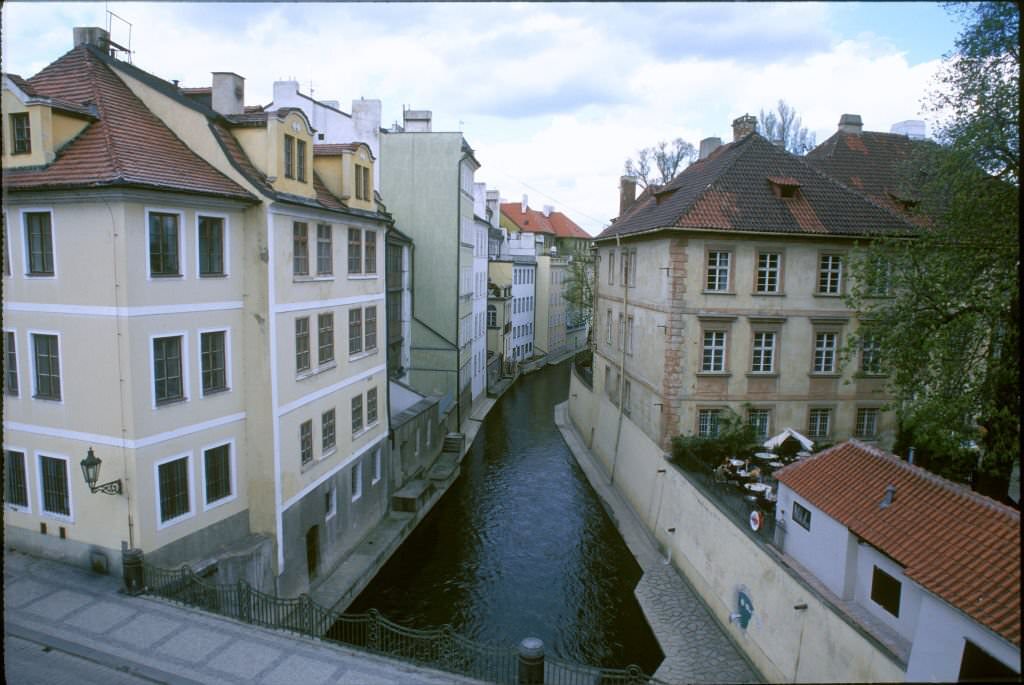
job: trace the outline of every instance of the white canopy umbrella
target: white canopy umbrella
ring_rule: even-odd
[[[814,444],[812,440],[791,428],[787,427],[780,433],[766,440],[763,444],[764,448],[772,450],[778,447],[788,438],[792,438],[798,441],[807,452],[812,451]]]

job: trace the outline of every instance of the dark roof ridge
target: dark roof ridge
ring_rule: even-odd
[[[297,95],[323,107],[336,112],[345,116],[351,119],[352,115],[332,106],[325,103],[310,96],[304,94],[299,91],[295,91]]]

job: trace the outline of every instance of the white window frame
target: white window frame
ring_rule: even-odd
[[[770,375],[776,372],[775,362],[778,333],[772,330],[754,330],[752,334],[751,349],[751,366],[750,373]],[[758,336],[771,336],[771,342],[770,346],[763,345],[758,345]],[[767,352],[767,369],[765,368],[766,354]],[[759,360],[761,368],[757,368]]]
[[[75,523],[74,497],[72,483],[72,462],[69,456],[44,450],[33,450],[36,466],[36,490],[39,506],[39,515],[45,517],[68,523]],[[45,500],[43,490],[44,486],[41,458],[45,457],[61,460],[65,462],[65,472],[67,480],[68,504],[69,514],[65,515],[45,510]],[[26,471],[29,469],[26,464]]]
[[[327,500],[329,503],[329,507],[325,513],[325,521],[328,521],[334,518],[337,514],[338,509],[337,502],[337,488],[334,482],[331,482],[328,487],[327,496]]]
[[[26,506],[14,504],[4,500],[4,506],[7,510],[16,512],[32,514],[32,495],[34,482],[32,478],[32,469],[29,462],[32,457],[32,451],[24,447],[4,443],[2,447],[4,451],[4,458],[6,461],[6,451],[12,451],[22,453],[24,460],[24,470],[26,494]],[[39,499],[40,507],[42,506],[42,499]],[[44,456],[52,456],[48,454]],[[41,496],[41,489],[39,493]],[[4,494],[6,497],[6,490]]]
[[[20,238],[22,242],[23,273],[24,277],[33,280],[40,279],[44,280],[58,278],[58,261],[55,212],[52,207],[26,207],[19,210],[20,225],[21,227]],[[29,251],[29,242],[27,238],[27,227],[25,213],[49,213],[51,226],[51,247],[53,259],[53,275],[37,275],[29,273],[30,260]],[[147,264],[149,259],[148,248],[148,236],[147,239],[147,252],[146,256]],[[147,237],[148,235],[148,217],[147,219]],[[12,272],[13,276],[13,265],[11,265]]]
[[[3,328],[2,331],[4,338],[2,347],[4,356],[2,360],[4,379],[4,383],[3,396],[13,399],[22,397],[24,387],[20,373],[21,357],[18,352],[18,345],[17,341],[18,337],[17,330],[13,328]],[[6,386],[6,355],[7,351],[6,340],[6,334],[11,333],[13,337],[13,349],[15,360],[15,373],[18,393],[11,394],[7,393]],[[61,394],[63,398],[63,386]]]
[[[772,411],[770,408],[760,407],[752,407],[748,410],[747,421],[748,425],[755,426],[755,425],[751,419],[754,412],[765,417],[765,428],[763,438],[759,432],[758,434],[758,438],[765,439],[770,436],[771,426]]]
[[[697,412],[697,430],[696,432],[698,437],[715,437],[720,434],[720,424],[722,409],[713,407],[706,407],[704,408],[699,408]],[[705,416],[707,419],[707,425],[708,431],[704,432],[703,425]]]
[[[855,413],[855,418],[854,433],[855,437],[862,439],[874,439],[878,437],[878,429],[881,412],[878,407],[871,407],[857,406]],[[869,416],[873,417],[871,424],[872,431],[868,432],[861,430],[861,420],[862,416]]]
[[[838,373],[839,341],[839,332],[832,330],[815,330],[814,335],[812,369],[812,374],[823,375],[833,375]],[[830,354],[831,362],[826,369],[823,364],[819,369],[819,351],[824,362],[826,355]],[[819,345],[819,336],[831,336],[832,343],[830,347],[827,343]]]
[[[729,331],[724,329],[710,328],[701,330],[701,358],[700,373],[709,374],[715,374],[726,373],[728,366],[727,351]],[[722,339],[720,344],[716,343],[713,339],[709,346],[707,336],[710,335],[720,334]],[[706,368],[705,359],[705,355],[708,350],[712,351],[711,368]],[[714,359],[714,352],[719,349],[721,353],[719,368],[715,368]]]
[[[32,399],[60,404],[64,404],[66,393],[66,388],[63,375],[65,365],[63,351],[62,335],[60,331],[48,330],[28,329],[27,332],[29,344],[28,356],[29,358]],[[57,337],[60,393],[60,399],[54,399],[38,396],[36,369],[36,356],[33,335],[52,335]],[[150,343],[150,354],[152,359],[152,347]]]
[[[231,275],[230,268],[230,237],[230,215],[219,212],[196,211],[194,224],[195,230],[195,279],[220,279],[227,278]],[[222,219],[223,223],[222,247],[223,255],[223,274],[203,276],[200,273],[200,234],[200,217],[217,218]],[[147,249],[148,247],[148,219],[147,221]]]
[[[237,499],[238,492],[237,487],[237,476],[235,439],[233,437],[228,439],[215,442],[201,447],[199,451],[201,456],[200,483],[203,506],[203,511],[214,509]],[[227,496],[211,503],[207,501],[206,465],[206,451],[228,445],[230,480],[231,493]]]
[[[187,330],[152,333],[148,340],[148,350],[150,366],[148,380],[150,386],[151,404],[152,409],[155,410],[187,404],[191,401],[190,384],[190,365],[188,361],[190,356],[190,348]],[[155,369],[155,359],[153,345],[155,338],[182,337],[181,357],[183,398],[163,404],[158,404],[156,396]]]
[[[782,283],[783,273],[783,255],[782,251],[758,250],[755,255],[754,295],[780,295],[783,291]],[[760,290],[762,270],[766,273],[770,273],[774,272],[775,278],[775,290]],[[771,255],[777,257],[777,264],[773,267],[761,267],[761,258],[766,257]]]
[[[354,480],[355,484],[351,496],[351,501],[354,502],[360,499],[362,495],[363,467],[363,463],[362,458],[358,458],[352,465],[352,470],[349,475],[350,481],[350,487]]]
[[[843,274],[845,263],[845,255],[841,253],[827,252],[818,253],[818,260],[816,272],[817,283],[816,283],[815,294],[820,296],[833,297],[841,296],[843,292]],[[822,289],[822,278],[826,273],[830,274],[828,282],[828,289]],[[836,268],[831,260],[827,269],[823,263],[826,257],[837,261],[838,265]],[[835,274],[835,278],[836,282],[833,290],[831,274]]]
[[[179,279],[185,279],[188,272],[187,265],[187,256],[185,252],[185,212],[180,209],[153,207],[144,207],[144,227],[146,239],[145,244],[146,279],[151,282],[160,281],[168,281],[175,282]],[[155,276],[151,273],[150,217],[152,213],[173,214],[178,216],[178,229],[179,275]]]
[[[830,407],[808,407],[808,421],[807,428],[809,437],[816,440],[829,438],[832,434],[834,414],[834,409]],[[811,430],[811,421],[815,412],[825,412],[826,422],[826,429],[824,433],[817,432]]]
[[[193,491],[194,476],[193,455],[192,451],[188,451],[165,457],[153,463],[154,491],[154,506],[156,526],[158,531],[178,524],[195,516],[196,510],[194,504],[197,500]],[[186,471],[188,479],[187,488],[189,495],[189,511],[166,521],[161,521],[161,496],[159,472],[160,465],[186,458]]]
[[[733,251],[726,249],[710,247],[706,250],[704,290],[705,293],[732,293],[732,284],[731,273],[733,265]],[[720,276],[724,269],[724,287],[718,287],[721,281]],[[713,272],[715,276],[715,287],[712,287],[711,278]],[[720,258],[721,254],[725,256],[724,266]],[[715,264],[711,260],[714,255],[720,256],[715,258]]]
[[[376,485],[381,480],[383,473],[383,469],[381,449],[381,448],[374,449],[374,470],[371,485]]]
[[[197,329],[197,341],[199,342],[197,352],[196,365],[198,376],[200,397],[215,396],[230,393],[233,387],[232,376],[231,327],[218,327]],[[222,390],[217,390],[208,394],[203,387],[202,376],[202,338],[204,334],[224,332],[225,358],[225,379],[226,387]],[[152,344],[150,353],[152,356]]]

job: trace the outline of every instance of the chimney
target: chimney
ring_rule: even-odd
[[[550,205],[544,205],[543,208],[543,214],[545,218],[548,218],[554,210],[554,207]]]
[[[636,192],[637,178],[632,176],[620,176],[620,206],[619,215],[624,214],[629,207],[635,202],[636,196]]]
[[[109,33],[104,29],[97,27],[73,27],[73,38],[74,48],[83,45],[91,45],[106,51],[109,46]]]
[[[914,445],[908,448],[907,461],[911,465],[914,463],[915,449]]]
[[[232,72],[213,72],[211,104],[214,110],[225,115],[240,114],[244,113],[244,78]]]
[[[750,134],[756,131],[757,123],[757,119],[752,115],[746,114],[732,121],[734,137],[734,142],[738,141]]]
[[[403,111],[404,128],[405,132],[431,132],[432,111],[428,110],[410,110]]]
[[[528,195],[523,193],[521,204],[521,213],[526,214],[528,207]]]
[[[710,137],[704,139],[700,142],[698,159],[701,160],[705,159],[716,149],[722,145],[721,137]]]
[[[880,508],[885,509],[893,503],[896,490],[895,486],[890,483],[886,488],[884,496],[882,501],[880,504]]]
[[[488,190],[486,193],[486,201],[488,209],[492,212],[492,225],[497,226],[500,219],[500,192],[497,190]]]
[[[840,119],[837,131],[859,135],[862,130],[862,121],[860,115],[856,114],[843,114]]]
[[[298,94],[299,84],[297,80],[286,80],[284,81],[275,81],[273,84],[273,102],[277,108],[288,106],[296,106],[295,100]]]

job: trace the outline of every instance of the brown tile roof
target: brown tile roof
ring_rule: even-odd
[[[793,155],[772,144],[756,133],[720,147],[708,157],[693,163],[664,186],[646,189],[627,211],[600,234],[599,239],[661,229],[690,228],[749,233],[823,234],[837,236],[855,236],[909,232],[914,228],[904,217],[875,204]],[[773,189],[771,179],[783,180],[785,185],[798,185],[799,189],[792,198],[779,197]]]
[[[7,73],[6,76],[29,97],[41,95],[37,92],[36,92],[30,83],[20,76],[12,73]]]
[[[314,155],[332,156],[344,154],[342,152],[351,152],[356,150],[360,147],[360,143],[334,143],[330,144],[313,144]]]
[[[899,179],[901,164],[910,158],[914,145],[926,143],[916,143],[903,134],[864,131],[858,134],[839,131],[808,153],[805,158],[809,164],[863,194],[878,204],[899,213],[903,213],[903,206],[894,198],[902,196]]]
[[[912,465],[874,447],[852,440],[776,471],[776,478],[850,531],[902,565],[906,576],[1019,647],[1021,635],[1020,594],[1021,583],[1020,512]],[[892,504],[883,509],[879,506],[890,483],[896,488]]]
[[[525,214],[522,210],[521,203],[501,203],[500,212],[523,232],[550,234],[557,237],[591,239],[591,235],[582,229],[564,214],[553,210],[549,216],[545,217],[542,211],[534,210],[527,207]]]
[[[36,95],[69,102],[81,106],[95,106],[98,117],[82,133],[58,152],[56,159],[45,167],[26,169],[4,169],[4,182],[9,190],[122,186],[137,186],[254,200],[251,194],[194,153],[153,114],[88,46],[78,46],[26,81]]]

